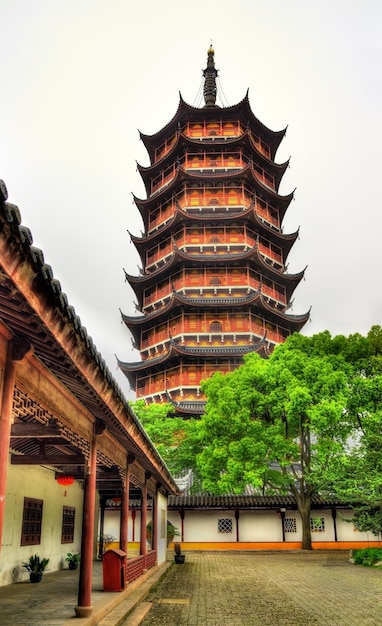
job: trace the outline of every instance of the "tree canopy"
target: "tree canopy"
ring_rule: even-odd
[[[186,472],[195,468],[195,460],[196,454],[194,433],[196,428],[196,424],[195,420],[184,420],[183,418],[175,416],[172,405],[168,403],[158,404],[150,404],[146,405],[142,399],[134,402],[130,403],[133,410],[140,420],[147,433],[155,445],[159,453],[174,476],[178,476]]]
[[[354,504],[356,525],[362,530],[382,531],[382,439],[381,418],[382,382],[382,328],[374,325],[366,338],[358,334],[332,337],[328,331],[309,337],[297,334],[291,336],[265,360],[253,352],[244,358],[244,364],[228,374],[217,372],[201,384],[207,399],[205,413],[200,420],[175,417],[170,404],[146,405],[141,400],[131,405],[168,466],[175,476],[192,469],[197,489],[214,494],[242,493],[249,488],[258,493],[292,494],[296,500],[303,525],[303,548],[311,548],[310,517],[312,495],[318,494],[338,497]]]
[[[202,450],[198,456],[197,463],[205,490],[214,493],[242,493],[249,485],[263,493],[291,493],[295,498],[303,523],[303,547],[310,548],[310,513],[312,495],[318,492],[319,480],[330,458],[335,457],[342,451],[349,434],[349,426],[343,415],[348,393],[347,374],[352,370],[327,332],[310,338],[294,334],[283,344],[277,347],[267,360],[254,353],[247,355],[242,366],[227,375],[217,373],[203,383],[202,388],[208,399],[199,434]]]

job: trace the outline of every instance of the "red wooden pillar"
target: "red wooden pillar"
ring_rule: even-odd
[[[145,481],[142,491],[141,508],[141,521],[140,544],[140,554],[145,556],[147,551],[146,546],[146,537],[147,515],[147,485]]]
[[[0,550],[1,548],[1,543],[4,520],[5,500],[10,439],[12,416],[12,410],[15,379],[15,363],[13,359],[13,341],[8,341],[7,354],[4,375],[3,391],[1,399],[0,430],[0,523]]]
[[[120,549],[126,553],[126,555],[123,559],[124,571],[127,572],[127,565],[128,543],[128,527],[129,505],[129,494],[130,472],[129,463],[127,465],[126,473],[122,491],[121,507],[120,522]]]
[[[75,608],[76,615],[79,617],[88,617],[92,612],[91,597],[93,562],[93,551],[95,511],[96,475],[96,462],[97,454],[96,437],[94,433],[90,448],[90,455],[88,469],[84,485],[83,519],[82,524],[81,555],[78,597],[78,604]]]
[[[155,550],[157,553],[158,547],[158,514],[157,499],[158,501],[157,490],[152,500],[152,525],[153,533],[152,550]]]
[[[7,478],[8,462],[12,417],[12,412],[15,382],[16,366],[16,362],[21,362],[28,352],[32,352],[32,346],[26,338],[16,336],[12,339],[8,339],[7,352],[4,374],[2,393],[0,400],[0,502],[0,550],[2,541],[2,532],[4,523],[5,501]]]

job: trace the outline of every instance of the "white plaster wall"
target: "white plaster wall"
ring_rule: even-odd
[[[331,541],[335,541],[334,524],[331,512],[330,510],[316,510],[312,509],[311,512],[310,518],[323,518],[325,530],[323,531],[312,531],[311,534],[312,542]]]
[[[181,520],[179,512],[167,511],[167,518],[173,525],[177,530],[179,534],[173,538],[175,542],[180,542],[181,540]],[[187,515],[188,511],[186,514]]]
[[[65,487],[68,496],[64,497],[64,488],[57,484],[54,471],[38,466],[14,466],[9,464],[5,505],[5,513],[1,552],[0,571],[0,586],[28,578],[28,573],[22,566],[22,562],[27,560],[31,554],[37,554],[42,558],[49,558],[49,563],[46,571],[53,571],[67,567],[65,557],[68,552],[80,552],[82,524],[83,488],[76,480],[72,486]],[[43,509],[41,545],[20,546],[21,537],[24,496],[43,500]],[[69,544],[61,544],[63,505],[75,507],[75,529],[74,542]]]
[[[379,537],[370,532],[361,532],[356,529],[355,528],[351,521],[353,517],[353,512],[350,510],[345,510],[341,511],[337,511],[337,518],[336,522],[337,528],[337,541],[377,541]]]
[[[196,542],[200,541],[209,542],[229,542],[236,541],[236,521],[233,511],[198,511],[192,512],[186,511],[184,522],[184,542]],[[218,533],[218,518],[232,518],[232,533]]]
[[[239,540],[245,542],[278,541],[282,541],[282,525],[281,518],[277,512],[269,511],[240,511],[239,524]]]
[[[158,546],[158,564],[166,560],[167,540],[167,498],[159,493],[157,503],[157,510]],[[104,518],[104,534],[109,534],[116,538],[116,541],[119,541],[120,531],[120,510],[106,510]],[[134,541],[139,543],[141,530],[141,514],[137,509],[134,526]],[[128,527],[128,541],[133,542],[133,527],[132,512],[129,510]],[[152,512],[147,510],[147,524],[152,520]],[[147,544],[148,549],[152,549],[149,542]]]
[[[167,498],[160,493],[158,493],[156,512],[157,516],[158,540],[158,546],[157,557],[158,563],[162,563],[166,560],[167,548]]]
[[[104,535],[110,535],[114,537],[116,542],[119,542],[120,532],[120,510],[106,510],[104,517]],[[98,530],[98,537],[99,535],[99,528]]]

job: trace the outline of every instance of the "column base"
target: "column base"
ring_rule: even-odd
[[[74,608],[77,617],[82,618],[90,616],[93,610],[93,606],[78,606]]]

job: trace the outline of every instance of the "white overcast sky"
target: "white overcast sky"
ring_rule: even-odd
[[[300,237],[290,254],[288,271],[297,272],[307,265],[306,278],[295,291],[292,313],[303,313],[312,305],[311,318],[303,332],[309,335],[327,329],[333,334],[367,333],[372,324],[382,324],[382,292],[380,281],[382,258],[381,234],[382,52],[382,2],[373,0],[218,0],[185,2],[168,0],[0,0],[0,73],[2,87],[0,101],[0,176],[8,186],[9,200],[19,206],[23,224],[31,229],[35,245],[43,250],[45,258],[122,389],[132,398],[126,379],[116,368],[115,354],[124,361],[139,361],[139,354],[133,350],[128,330],[121,324],[119,308],[128,315],[135,312],[133,292],[124,281],[123,269],[137,275],[140,261],[127,231],[139,235],[143,225],[131,195],[145,196],[135,163],[149,164],[137,130],[151,135],[167,124],[176,112],[180,93],[192,105],[198,94],[211,40],[222,88],[229,106],[243,99],[247,89],[254,114],[274,131],[289,126],[276,158],[279,163],[292,156],[279,193],[286,194],[297,188],[285,221],[285,233],[300,227]]]

